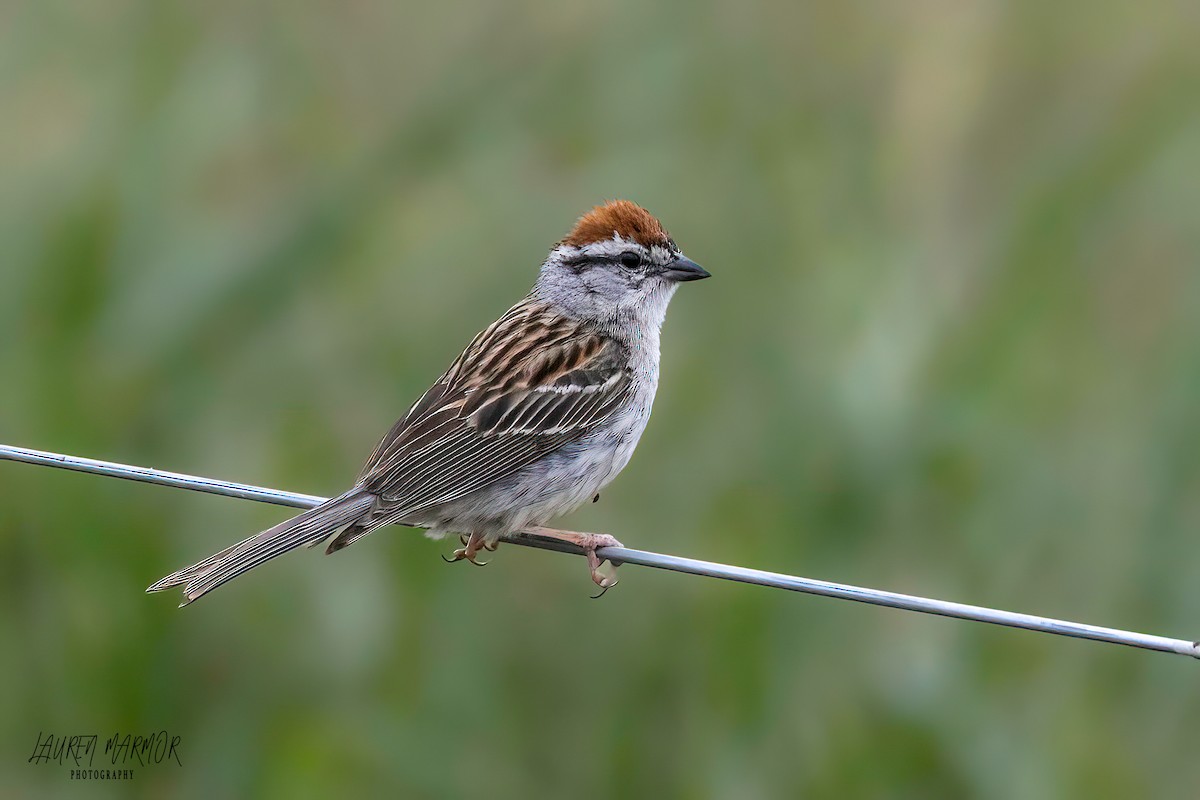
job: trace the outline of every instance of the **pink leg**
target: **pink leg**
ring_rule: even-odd
[[[610,535],[576,532],[536,526],[521,532],[537,536],[554,539],[572,544],[583,550],[587,560],[592,579],[602,590],[598,597],[618,582],[617,578],[602,575],[597,571],[604,561],[596,553],[597,549],[608,547],[620,547],[624,546],[615,538]]]
[[[488,543],[485,538],[484,540],[477,542],[477,549],[481,548],[490,552],[494,552],[498,549],[499,541]],[[469,543],[469,537],[464,534],[460,534],[459,537],[460,542],[465,548]]]
[[[464,559],[477,566],[483,566],[490,562],[476,561],[476,556],[481,548],[491,551],[496,550],[497,544],[488,545],[483,535],[473,531],[469,537],[459,536],[463,546],[455,550],[450,559],[443,556],[443,560],[452,563]]]

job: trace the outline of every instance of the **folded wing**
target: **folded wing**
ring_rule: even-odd
[[[631,384],[627,353],[619,343],[582,324],[547,314],[545,307],[527,299],[478,336],[451,367],[382,440],[362,471],[359,487],[379,498],[370,519],[344,531],[329,547],[330,552],[343,547],[378,526],[419,517],[422,510],[458,499],[515,473],[557,449],[596,430],[626,400]]]

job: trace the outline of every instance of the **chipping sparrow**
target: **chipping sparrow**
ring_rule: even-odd
[[[532,292],[481,333],[381,440],[351,490],[154,583],[147,592],[182,585],[186,604],[265,561],[301,545],[312,546],[333,537],[325,552],[337,551],[382,526],[396,524],[425,528],[432,538],[456,532],[464,539],[453,560],[474,560],[481,547],[492,551],[502,535],[525,531],[570,542],[585,551],[594,581],[604,590],[616,581],[598,573],[597,548],[620,545],[612,536],[559,531],[540,526],[590,500],[626,466],[649,418],[658,382],[660,331],[669,302],[679,282],[707,278],[710,274],[684,256],[653,215],[632,202],[616,201],[589,210],[548,254]]]

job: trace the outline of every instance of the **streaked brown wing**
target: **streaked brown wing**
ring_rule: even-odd
[[[594,429],[623,403],[631,384],[627,355],[620,344],[575,322],[550,315],[544,306],[526,299],[481,334],[382,441],[365,467],[359,483],[381,499],[379,514],[393,520],[460,497],[510,475]]]

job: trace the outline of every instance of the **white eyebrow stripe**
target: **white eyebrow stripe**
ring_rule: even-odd
[[[590,257],[609,258],[614,258],[625,252],[632,250],[645,253],[646,249],[641,245],[635,242],[627,240],[614,233],[613,238],[606,240],[590,243],[580,248],[580,252]]]

